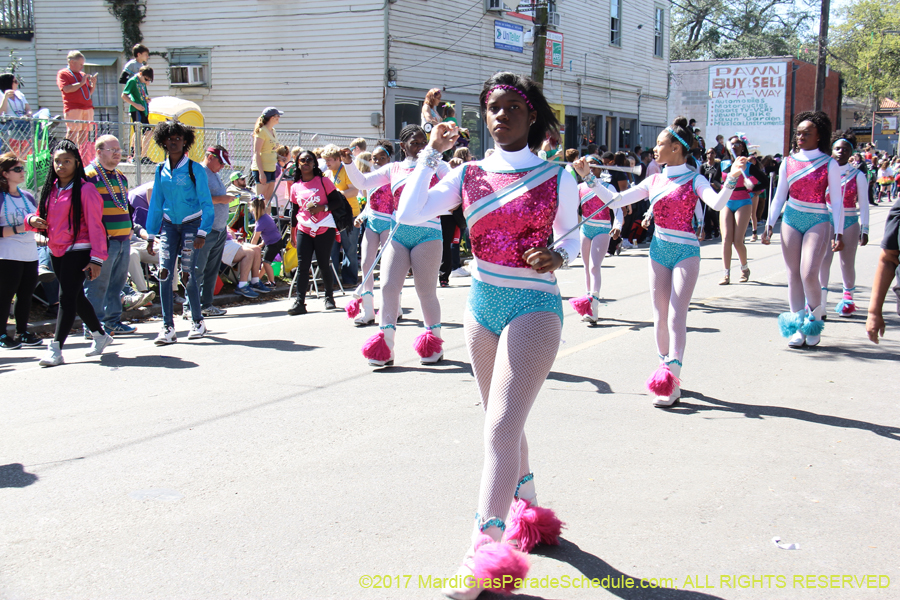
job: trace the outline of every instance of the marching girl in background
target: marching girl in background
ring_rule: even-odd
[[[832,156],[840,166],[844,214],[844,247],[840,252],[840,259],[843,287],[843,297],[834,309],[840,317],[850,317],[856,310],[853,295],[855,288],[855,262],[858,246],[865,246],[868,242],[869,219],[868,184],[864,174],[848,162],[856,145],[856,138],[850,131],[838,132],[833,133]],[[820,272],[820,279],[822,294],[822,305],[827,307],[828,282],[834,253],[825,251]]]
[[[720,213],[720,229],[723,241],[723,258],[725,270],[724,275],[719,285],[730,285],[730,271],[733,246],[737,253],[740,261],[741,275],[740,282],[749,282],[750,270],[748,264],[747,251],[744,239],[753,208],[751,194],[755,185],[765,179],[765,174],[754,164],[747,162],[742,177],[738,178],[737,186],[733,191],[725,207]],[[749,157],[748,142],[745,134],[739,133],[730,138],[728,143],[734,157]],[[723,172],[723,180],[729,175]]]
[[[364,275],[368,273],[374,263],[379,247],[385,244],[394,223],[393,217],[396,207],[390,184],[385,184],[380,187],[366,190],[368,195],[365,211],[356,218],[355,227],[361,227],[365,224],[362,253],[362,271]],[[374,297],[374,274],[363,282],[363,291],[360,298],[353,301],[346,309],[348,315],[356,326],[365,326],[375,322]],[[393,147],[386,142],[374,148],[372,155],[372,165],[376,170],[390,164]]]
[[[392,365],[394,358],[393,350],[402,290],[407,273],[412,266],[416,291],[419,299],[426,331],[416,338],[414,346],[423,364],[435,364],[443,358],[441,328],[441,308],[436,294],[438,273],[442,255],[442,232],[439,219],[435,218],[414,226],[399,225],[384,254],[382,273],[382,305],[380,313],[380,332],[367,340],[362,350],[370,365],[378,367]],[[409,176],[415,168],[416,158],[427,143],[425,131],[419,125],[407,125],[399,134],[400,144],[405,156],[402,162],[387,164],[368,174],[362,174],[353,162],[349,149],[342,150],[342,160],[353,185],[359,189],[377,189],[389,185],[395,208]],[[449,167],[441,161],[432,179],[432,185],[449,172]],[[378,206],[388,206],[378,201]]]
[[[822,300],[819,276],[825,253],[831,251],[837,252],[843,249],[844,209],[841,193],[841,174],[839,164],[830,157],[831,121],[825,112],[802,112],[795,117],[796,144],[799,150],[784,159],[779,170],[779,181],[763,238],[763,244],[770,244],[773,228],[779,217],[783,206],[787,203],[781,233],[782,250],[787,270],[790,312],[781,314],[778,319],[782,336],[789,338],[788,347],[817,346],[824,326],[825,306]],[[829,244],[832,232],[828,224],[833,221],[834,240]],[[826,196],[830,196],[831,214],[826,204]]]
[[[528,564],[515,548],[528,552],[538,542],[557,543],[561,524],[551,510],[538,507],[524,429],[526,419],[557,354],[562,323],[562,303],[554,272],[578,252],[579,242],[572,236],[560,241],[559,251],[547,248],[551,233],[558,239],[578,224],[579,192],[574,178],[565,173],[563,164],[543,161],[533,153],[549,135],[557,133],[558,122],[539,87],[532,79],[510,73],[497,73],[484,84],[479,100],[497,150],[483,161],[465,163],[428,190],[442,152],[452,147],[456,132],[455,125],[444,123],[436,127],[430,146],[419,154],[418,164],[401,197],[397,219],[404,224],[419,224],[462,205],[467,220],[474,258],[470,266],[473,279],[464,320],[465,336],[484,411],[485,459],[472,541],[458,575],[472,583],[483,577],[524,576]],[[459,588],[444,590],[452,598],[475,598],[483,588],[465,583]],[[584,159],[577,160],[574,167],[595,192],[603,185],[591,174]]]
[[[587,294],[583,297],[570,299],[570,304],[582,317],[582,321],[592,324],[598,322],[599,294],[601,284],[601,266],[608,249],[610,237],[618,237],[623,217],[621,209],[615,210],[615,225],[612,221],[612,212],[608,207],[581,225],[581,255],[584,264]],[[584,182],[578,185],[582,218],[586,218],[602,207],[603,201]],[[598,165],[598,167],[591,166],[591,173],[599,180],[602,171],[599,167],[599,159],[590,155],[586,160],[591,165]],[[600,182],[612,192],[616,192],[612,185]]]
[[[747,157],[736,157],[721,192],[716,192],[704,177],[689,169],[686,163],[694,138],[684,118],[679,118],[659,134],[654,151],[658,162],[667,165],[662,173],[648,177],[639,184],[621,193],[610,206],[615,208],[650,199],[655,228],[650,248],[650,283],[654,313],[654,326],[660,366],[647,382],[648,388],[656,397],[654,404],[659,407],[673,406],[680,397],[680,376],[686,342],[686,321],[690,300],[699,274],[700,262],[699,244],[692,225],[698,198],[714,210],[723,210],[746,167]],[[606,189],[594,189],[605,202],[613,197]]]

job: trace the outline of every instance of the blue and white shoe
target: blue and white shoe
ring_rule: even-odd
[[[267,294],[273,291],[260,281],[254,283],[250,283],[249,286],[251,289],[259,293]]]
[[[136,327],[125,324],[121,322],[119,322],[114,325],[106,328],[107,332],[114,336],[126,334],[132,334],[136,332]]]
[[[238,285],[235,289],[235,293],[244,297],[249,298],[258,298],[259,294],[255,291],[248,285],[242,286]]]

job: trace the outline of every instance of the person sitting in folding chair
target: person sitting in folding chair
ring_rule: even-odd
[[[226,241],[222,257],[222,263],[236,269],[238,273],[238,284],[234,292],[247,298],[257,298],[260,293],[269,293],[271,290],[261,282],[258,276],[261,264],[262,244],[256,245],[246,243],[242,244],[230,237]]]

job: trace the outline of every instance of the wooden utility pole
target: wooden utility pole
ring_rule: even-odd
[[[534,39],[534,47],[532,67],[532,79],[543,85],[545,69],[546,38],[548,19],[548,0],[537,0],[535,7],[535,11],[534,22],[535,26]]]
[[[826,78],[826,54],[828,30],[830,6],[830,0],[822,0],[820,20],[820,28],[818,42],[818,50],[815,98],[815,111],[822,111]]]

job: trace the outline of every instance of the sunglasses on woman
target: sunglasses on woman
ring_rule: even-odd
[[[25,171],[25,168],[21,166],[16,166],[10,169],[9,168],[9,172],[17,173],[21,173]]]
[[[300,158],[298,159],[298,163],[308,163],[313,162],[313,159],[312,159],[308,157],[303,157],[305,158]]]

